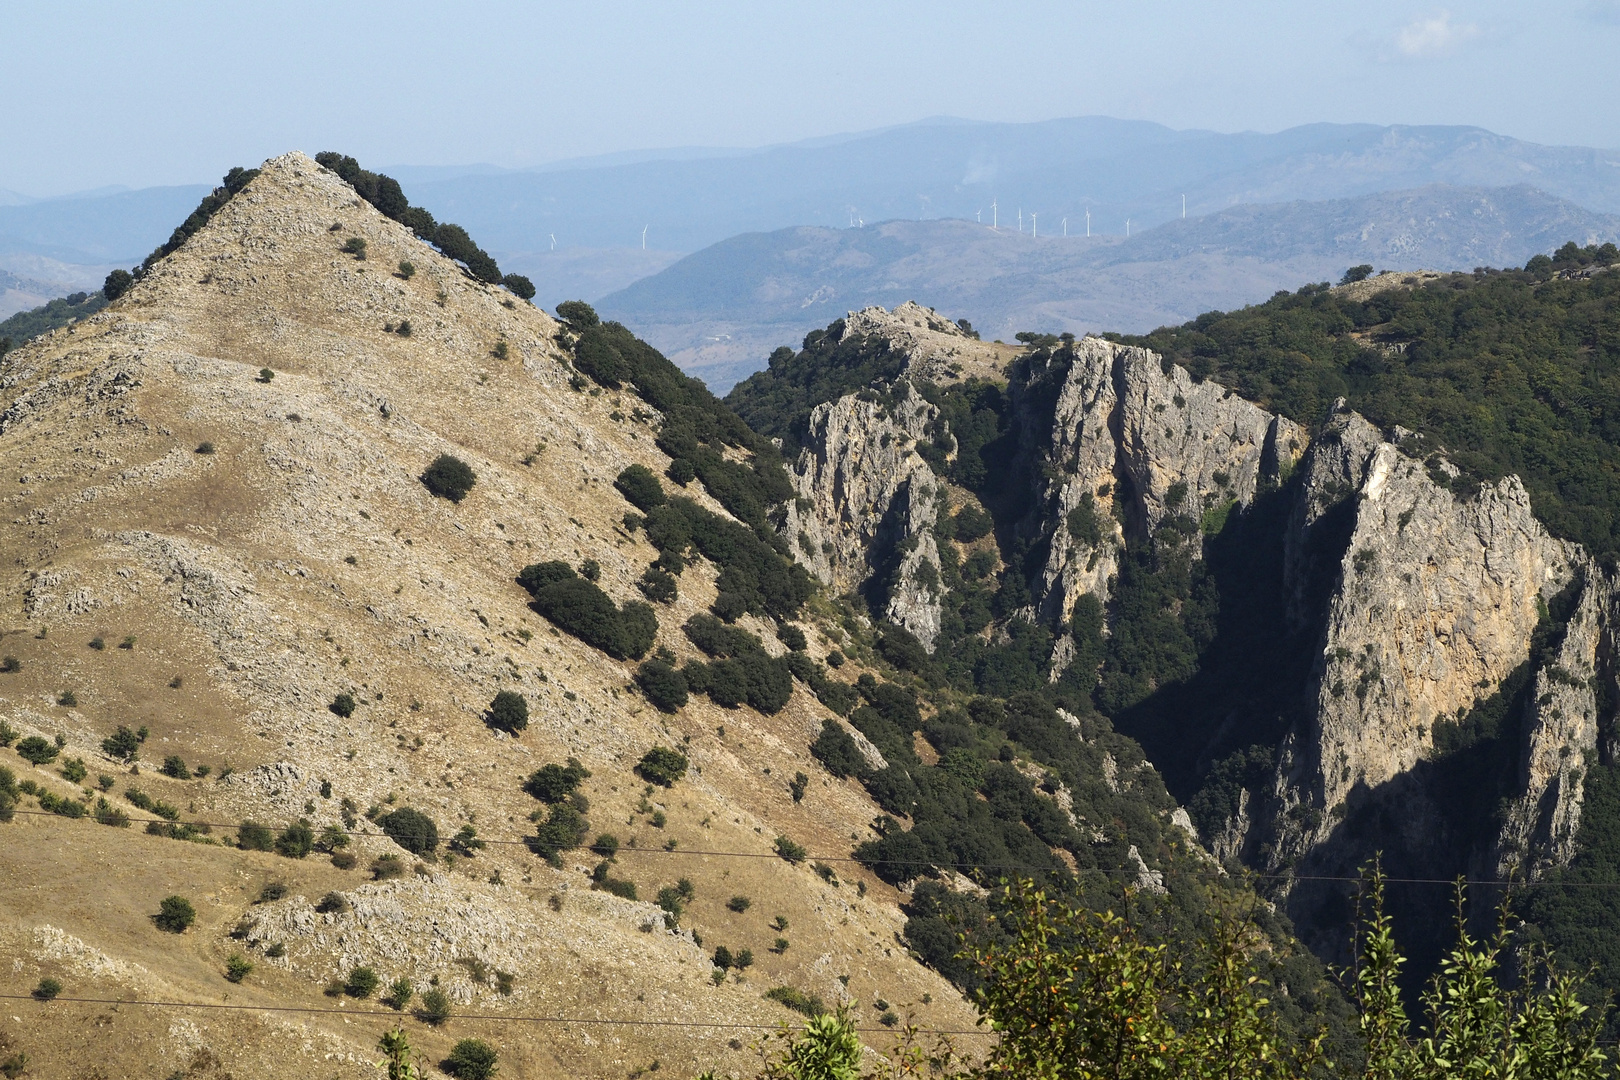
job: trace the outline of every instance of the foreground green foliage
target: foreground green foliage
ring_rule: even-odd
[[[572,567],[560,560],[526,566],[517,579],[534,597],[534,609],[562,630],[617,659],[639,659],[651,648],[657,631],[657,620],[651,606],[639,601],[628,601],[620,607],[593,582],[579,576]]]
[[[13,348],[19,347],[35,337],[54,329],[82,319],[99,311],[106,305],[107,300],[102,293],[76,292],[65,297],[53,299],[40,307],[18,312],[0,322],[0,355]]]

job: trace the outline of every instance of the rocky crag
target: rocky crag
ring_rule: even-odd
[[[1273,637],[1306,657],[1288,686],[1273,690],[1266,766],[1252,771],[1202,837],[1216,854],[1276,874],[1350,874],[1380,848],[1396,863],[1493,879],[1508,872],[1535,875],[1569,860],[1580,815],[1582,771],[1594,755],[1613,755],[1613,647],[1616,583],[1574,544],[1550,537],[1516,476],[1470,488],[1449,463],[1410,431],[1383,432],[1340,405],[1312,431],[1139,348],[1087,338],[1033,343],[1029,356],[1005,369],[1006,434],[1017,446],[988,484],[1019,489],[1012,516],[996,522],[1004,560],[1011,540],[1027,552],[1028,602],[982,632],[997,641],[1018,621],[1042,622],[1057,635],[1048,663],[1054,680],[1077,653],[1067,623],[1082,595],[1101,601],[1106,636],[1120,616],[1122,562],[1172,534],[1199,538],[1193,556],[1225,535],[1279,553],[1262,587],[1279,593]],[[816,407],[798,469],[804,501],[788,522],[824,582],[847,591],[866,591],[886,572],[884,550],[905,549],[896,596],[918,597],[917,579],[934,580],[938,548],[929,534],[941,500],[963,501],[938,466],[908,448],[950,427],[920,369]],[[1236,705],[1209,728],[1177,728],[1172,739],[1192,776],[1212,777],[1221,758],[1265,726]],[[1282,886],[1301,931],[1329,955],[1342,925],[1336,894]],[[933,589],[924,603],[894,602],[876,612],[933,643],[941,609],[954,601]],[[1513,694],[1514,707],[1489,739],[1476,740],[1477,716]],[[1465,767],[1495,777],[1462,800],[1457,776]]]

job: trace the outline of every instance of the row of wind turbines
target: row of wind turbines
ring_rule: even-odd
[[[997,200],[992,200],[992,231],[999,231],[999,209]],[[1038,214],[1032,211],[1030,215],[1031,233],[1032,238],[1038,237]],[[1085,236],[1089,238],[1092,234],[1090,207],[1085,209]],[[1181,219],[1186,220],[1186,196],[1181,195]],[[1068,217],[1061,218],[1062,237],[1068,237],[1067,227]],[[1022,234],[1023,214],[1021,206],[1018,210],[1018,232]],[[1131,219],[1125,218],[1125,234],[1128,239],[1130,235]],[[976,212],[976,221],[982,225],[982,210]]]

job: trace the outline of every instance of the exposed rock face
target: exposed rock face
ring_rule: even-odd
[[[1583,796],[1582,778],[1589,758],[1598,747],[1600,718],[1596,687],[1601,678],[1613,683],[1613,671],[1605,671],[1612,649],[1617,584],[1613,574],[1588,565],[1579,601],[1567,624],[1563,640],[1552,662],[1537,672],[1523,727],[1518,799],[1510,805],[1497,845],[1496,871],[1499,878],[1515,871],[1532,879],[1549,867],[1566,864],[1574,854]]]
[[[1301,535],[1336,513],[1347,514],[1351,525],[1327,608],[1312,720],[1287,738],[1279,765],[1273,865],[1328,838],[1339,809],[1356,789],[1376,789],[1415,767],[1433,746],[1434,724],[1473,707],[1529,656],[1530,638],[1545,605],[1576,573],[1579,550],[1549,536],[1535,519],[1523,485],[1511,476],[1465,500],[1433,482],[1421,463],[1370,437],[1370,426],[1358,417],[1340,416],[1330,425],[1312,452],[1296,518]],[[1288,813],[1299,805],[1317,813]],[[1307,564],[1302,554],[1292,568]]]
[[[1197,521],[1208,511],[1231,505],[1250,505],[1264,480],[1273,482],[1292,468],[1309,441],[1301,426],[1263,410],[1216,383],[1195,383],[1184,368],[1166,364],[1155,354],[1143,349],[1119,349],[1117,365],[1122,413],[1122,466],[1133,482],[1135,499],[1131,509],[1143,529],[1153,531],[1168,515],[1187,515]]]
[[[1049,443],[1038,450],[1057,471],[1043,492],[1053,509],[1046,517],[1053,543],[1041,580],[1041,611],[1052,618],[1067,614],[1077,596],[1091,592],[1106,600],[1108,580],[1117,572],[1119,549],[1127,536],[1146,537],[1169,515],[1185,516],[1213,529],[1231,508],[1251,505],[1259,489],[1289,473],[1310,442],[1303,427],[1261,409],[1214,383],[1196,383],[1183,367],[1166,364],[1153,352],[1090,337],[1077,341],[1067,353],[1068,370],[1057,392]],[[1074,524],[1090,535],[1074,535]]]
[[[889,311],[877,306],[850,313],[845,318],[845,334],[878,338],[888,343],[891,349],[908,356],[907,373],[912,377],[929,382],[944,383],[964,375],[993,373],[984,369],[996,367],[999,355],[994,347],[979,341],[933,309],[908,301]]]
[[[942,486],[915,448],[938,413],[905,379],[900,379],[882,401],[875,395],[851,395],[818,406],[812,413],[801,456],[791,471],[799,500],[790,506],[784,530],[801,561],[823,582],[839,592],[863,590],[883,616],[907,629],[931,649],[940,626],[939,554],[932,530],[941,508]]]

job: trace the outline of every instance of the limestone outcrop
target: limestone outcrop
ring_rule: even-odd
[[[1434,481],[1424,465],[1375,435],[1363,419],[1343,412],[1332,420],[1313,448],[1299,496],[1291,570],[1299,580],[1306,576],[1309,530],[1326,528],[1337,515],[1346,531],[1326,608],[1310,721],[1290,734],[1280,753],[1271,861],[1276,866],[1328,839],[1342,807],[1359,791],[1372,792],[1414,768],[1434,747],[1435,725],[1462,716],[1529,657],[1531,636],[1549,600],[1575,578],[1582,555],[1574,545],[1552,538],[1533,516],[1529,498],[1518,478],[1510,476],[1464,497]],[[1296,579],[1296,595],[1310,591]]]
[[[905,378],[899,380],[884,394],[853,394],[815,407],[801,454],[791,471],[798,499],[788,507],[784,530],[801,562],[819,579],[839,593],[862,591],[875,611],[916,635],[929,648],[940,629],[939,553],[932,529],[941,508],[942,484],[916,450],[938,413]]]

